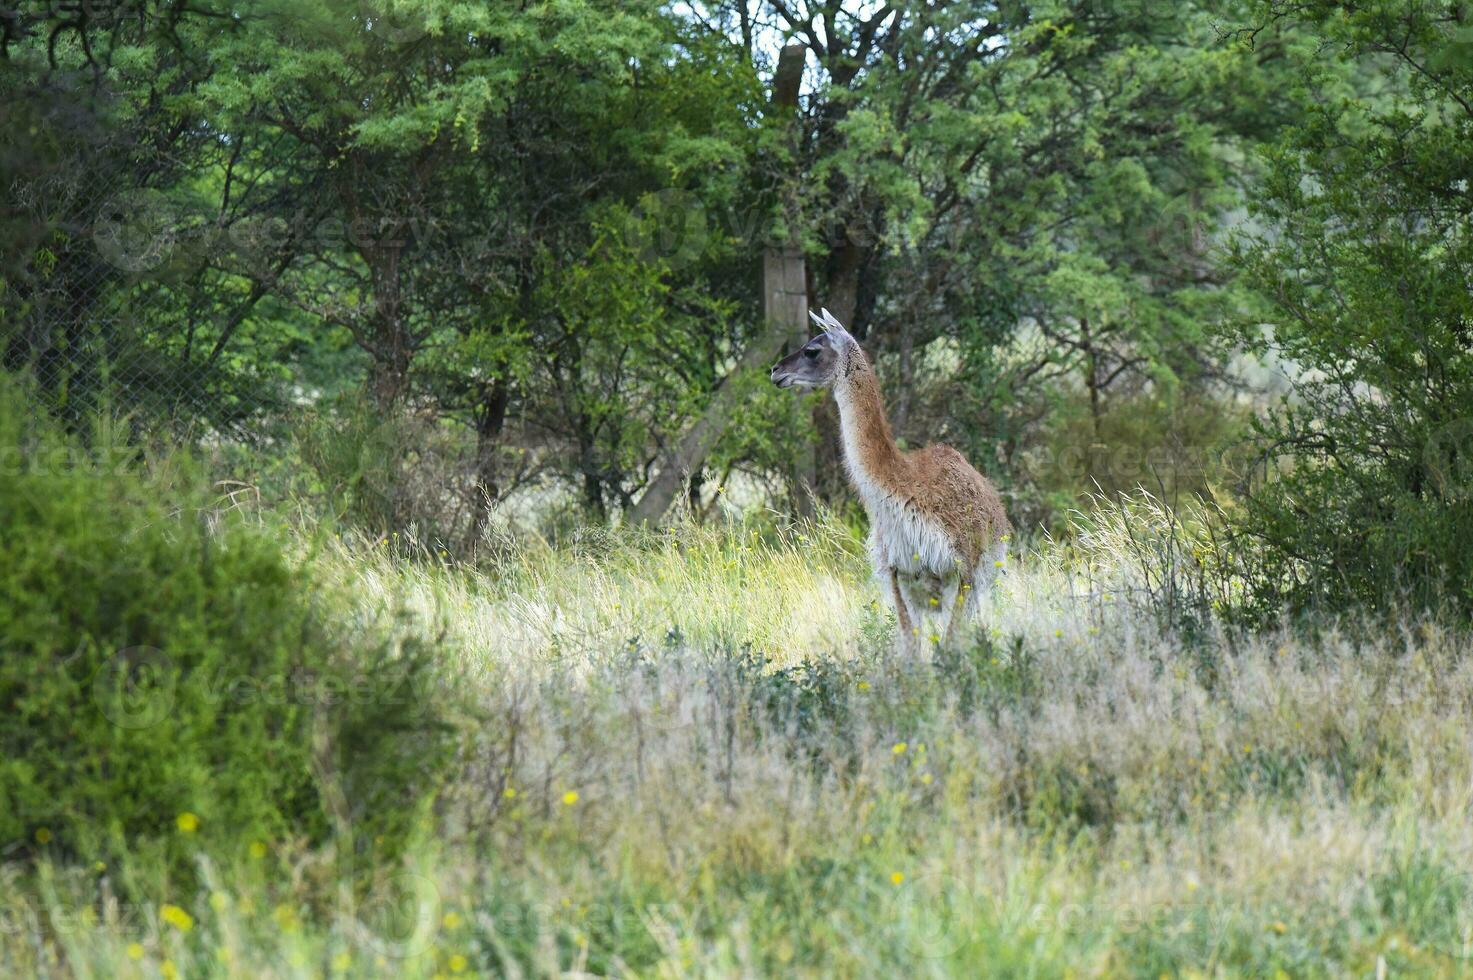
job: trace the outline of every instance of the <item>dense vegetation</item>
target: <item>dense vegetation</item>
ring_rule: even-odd
[[[448,742],[449,692],[437,689],[426,641],[395,642],[391,622],[353,622],[342,600],[283,554],[278,539],[207,498],[189,473],[142,475],[125,447],[108,442],[87,450],[42,426],[27,426],[19,391],[6,390],[0,400],[0,439],[12,464],[0,476],[0,584],[9,598],[0,614],[5,656],[0,663],[0,695],[9,719],[0,731],[0,839],[53,846],[88,862],[158,841],[189,872],[189,861],[168,846],[182,813],[202,825],[201,838],[243,841],[293,834],[318,842],[350,825],[389,857],[403,849],[420,802],[434,786]]]
[[[1460,5],[1309,4],[1302,15],[1332,53],[1379,69],[1346,77],[1318,59],[1304,63],[1305,115],[1265,152],[1266,170],[1252,203],[1267,230],[1242,237],[1236,259],[1265,302],[1270,329],[1249,340],[1255,349],[1271,349],[1312,370],[1262,425],[1265,458],[1291,464],[1248,496],[1252,531],[1266,543],[1276,582],[1297,605],[1374,605],[1410,595],[1415,605],[1446,599],[1465,612],[1473,608],[1473,421],[1473,232],[1468,181],[1473,165],[1473,31]]]
[[[1447,0],[955,3],[362,0],[140,0],[74,5],[24,1],[0,8],[0,589],[0,972],[17,975],[622,974],[1463,975],[1473,960],[1473,679],[1467,658],[1473,597],[1473,9]],[[950,441],[999,482],[1020,535],[974,643],[922,665],[895,661],[892,619],[867,579],[861,518],[843,484],[832,405],[772,389],[762,370],[802,329],[764,318],[762,267],[776,254],[801,257],[810,303],[837,312],[876,359],[901,442]],[[776,94],[784,45],[803,54],[796,106]]]
[[[157,678],[106,673],[76,694],[75,667],[7,644],[7,683],[56,707],[7,726],[7,793],[25,760],[44,760],[53,798],[18,791],[1,901],[0,968],[10,975],[428,976],[562,973],[1062,975],[1463,975],[1473,951],[1473,841],[1467,821],[1473,687],[1466,632],[1411,619],[1398,636],[1353,620],[1309,638],[1162,625],[1163,576],[1189,597],[1193,564],[1177,545],[1208,540],[1144,500],[1096,512],[1072,555],[1050,546],[1023,554],[988,611],[989,630],[970,649],[923,666],[894,660],[889,617],[876,607],[859,543],[843,524],[683,523],[657,535],[592,529],[566,545],[509,541],[478,571],[426,555],[410,563],[391,542],[328,535],[285,568],[266,543],[295,552],[291,536],[220,498],[165,515],[146,491],[175,486],[141,474],[125,477],[142,492],[88,502],[104,515],[134,513],[133,535],[105,519],[85,532],[107,558],[128,538],[182,564],[162,570],[123,558],[130,579],[26,582],[32,602],[68,612],[94,590],[150,625],[167,625],[170,712],[154,713]],[[313,686],[311,730],[289,724],[299,700],[211,699],[201,674],[213,666],[269,695],[271,656],[365,676],[340,702]],[[384,609],[402,609],[401,642],[436,652],[429,681],[385,692],[402,667],[376,644]],[[35,578],[75,537],[8,536],[7,553]],[[78,626],[31,624],[37,643],[103,634],[106,609]],[[338,626],[305,649],[267,647],[307,617]],[[246,523],[222,532],[232,549],[204,558],[200,520]],[[6,512],[64,514],[86,491],[69,488],[52,507],[30,498]],[[83,471],[66,486],[110,484]],[[159,590],[125,589],[148,574]]]
[[[662,469],[680,467],[691,508],[707,513],[731,484],[800,512],[810,490],[831,506],[844,500],[832,408],[780,397],[749,375],[803,327],[764,324],[758,274],[766,249],[790,248],[806,257],[810,300],[833,309],[880,361],[901,439],[954,442],[1002,482],[1017,517],[1058,530],[1081,489],[1149,489],[1246,505],[1241,547],[1265,546],[1254,582],[1264,609],[1389,602],[1401,594],[1467,608],[1468,200],[1468,25],[1460,3],[880,4],[453,3],[448,0],[184,5],[142,0],[69,14],[23,3],[7,19],[1,63],[9,132],[4,280],[5,363],[36,375],[43,396],[74,421],[105,405],[259,445],[295,433],[332,503],[377,533],[407,528],[453,554],[474,554],[498,505],[536,488],[544,525],[661,516],[668,494],[641,501]],[[797,109],[768,101],[778,49],[787,43],[806,59]],[[1287,372],[1267,388],[1245,353]],[[681,454],[681,435],[704,426],[700,452]],[[1264,413],[1261,396],[1289,390],[1283,411]],[[1242,438],[1257,415],[1261,445]]]

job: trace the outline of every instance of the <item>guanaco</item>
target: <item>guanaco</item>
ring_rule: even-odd
[[[979,610],[981,593],[990,590],[1005,560],[1011,530],[999,492],[956,449],[942,444],[907,452],[897,446],[886,416],[874,367],[858,343],[826,308],[820,314],[809,314],[823,331],[773,367],[770,378],[779,388],[831,388],[839,408],[843,455],[848,476],[870,519],[869,550],[877,581],[896,609],[900,653],[926,655],[934,645],[951,646],[960,625],[972,620]]]

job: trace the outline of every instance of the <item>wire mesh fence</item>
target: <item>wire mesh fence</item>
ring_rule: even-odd
[[[163,192],[137,186],[136,181],[60,169],[50,174],[13,176],[8,189],[6,262],[0,273],[0,320],[5,368],[30,378],[34,411],[53,413],[74,424],[102,411],[127,417],[134,425],[213,432],[242,440],[255,436],[289,407],[292,376],[286,364],[241,356],[229,342],[249,332],[248,313],[238,294],[250,292],[250,282],[221,274],[208,257],[208,217],[182,207]]]

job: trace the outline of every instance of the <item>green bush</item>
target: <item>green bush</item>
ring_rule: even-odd
[[[1067,400],[1050,412],[1037,446],[1021,454],[1017,475],[1024,490],[1019,520],[1043,523],[1056,533],[1068,533],[1069,514],[1080,507],[1083,494],[1100,493],[1111,499],[1144,489],[1175,509],[1197,498],[1216,499],[1224,487],[1236,482],[1243,465],[1241,442],[1251,423],[1250,412],[1225,394],[1209,390],[1168,392],[1144,390],[1111,399],[1097,419],[1083,398]]]
[[[130,454],[83,446],[29,415],[19,394],[0,385],[0,592],[0,705],[0,849],[11,855],[39,850],[89,860],[145,849],[183,866],[202,836],[235,844],[286,838],[314,841],[351,827],[356,842],[372,841],[390,851],[402,845],[448,757],[448,728],[424,646],[393,643],[386,625],[349,619],[346,604],[313,578],[311,564],[288,561],[275,534],[236,513],[215,510],[186,465],[145,471]]]
[[[1294,397],[1272,411],[1261,427],[1259,446],[1266,476],[1247,490],[1243,529],[1265,554],[1251,587],[1259,605],[1276,617],[1283,605],[1320,609],[1448,606],[1473,615],[1473,214],[1465,179],[1473,165],[1473,118],[1460,94],[1473,87],[1473,59],[1467,58],[1467,29],[1432,6],[1379,1],[1357,5],[1303,3],[1287,16],[1325,39],[1295,55],[1305,82],[1301,115],[1263,159],[1265,177],[1251,207],[1255,221],[1236,237],[1234,259],[1265,302],[1244,331],[1249,346],[1276,354],[1295,382]]]
[[[407,412],[385,415],[360,396],[345,396],[320,408],[299,428],[297,445],[304,461],[316,476],[329,508],[347,523],[373,534],[387,534],[414,526],[422,539],[453,537],[459,500],[444,500],[446,489],[463,480],[463,474],[454,473],[454,449],[446,456],[431,423]]]

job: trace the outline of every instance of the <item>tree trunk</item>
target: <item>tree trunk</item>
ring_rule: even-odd
[[[787,325],[787,351],[796,351],[806,343],[812,332],[808,314],[808,269],[801,247],[796,241],[783,248],[770,248],[764,257],[763,302],[764,317],[775,329],[782,325]],[[814,488],[816,484],[816,448],[804,439],[794,447],[788,474],[791,510],[801,516],[812,516]]]
[[[828,294],[820,305],[829,309],[841,323],[852,332],[855,326],[854,317],[858,307],[859,276],[865,257],[863,248],[849,241],[846,233],[844,241],[832,248],[827,266]]]
[[[367,391],[381,413],[394,410],[409,394],[409,371],[415,346],[405,315],[402,291],[401,263],[406,249],[403,220],[380,205],[366,205],[360,193],[363,186],[372,186],[377,161],[360,153],[350,153],[346,169],[336,194],[350,220],[350,242],[368,270],[367,297],[370,306],[364,323],[355,318],[348,322],[358,344],[373,359]]]
[[[633,524],[651,525],[658,522],[669,509],[689,473],[697,470],[727,425],[735,405],[735,379],[744,373],[767,365],[776,358],[788,335],[787,324],[770,321],[766,332],[751,344],[739,362],[716,391],[704,412],[667,452],[657,475],[628,514],[628,521]]]
[[[785,245],[779,248],[769,248],[764,257],[763,316],[770,323],[786,323],[789,327],[787,350],[796,351],[806,343],[812,331],[809,321],[809,273],[800,238],[796,232],[796,217],[800,211],[795,199],[796,188],[790,178],[782,190],[788,197],[787,208],[795,230]],[[775,111],[787,116],[789,146],[797,159],[800,139],[796,125],[806,46],[790,42],[781,52],[773,83],[772,101]],[[817,479],[816,448],[805,440],[795,446],[788,474],[790,510],[800,517],[811,517]]]
[[[762,311],[765,327],[715,392],[705,411],[666,453],[658,473],[626,516],[631,523],[649,525],[659,521],[670,507],[688,474],[696,474],[728,423],[734,402],[734,380],[744,373],[772,362],[787,342],[801,346],[808,339],[807,316],[807,270],[800,243],[795,239],[783,246],[769,248],[763,256]],[[772,100],[774,111],[796,118],[806,47],[791,43],[782,49],[774,78]],[[813,467],[807,451],[798,452],[790,479],[796,488],[813,485]],[[801,489],[794,503],[800,513],[807,508],[807,493]]]
[[[499,378],[488,393],[476,420],[477,446],[472,478],[471,497],[472,514],[465,541],[466,549],[472,548],[481,536],[489,519],[491,507],[499,494],[496,472],[496,451],[499,447],[510,396],[510,386]]]
[[[407,350],[391,349],[384,355],[375,354],[370,372],[369,391],[376,407],[382,412],[387,414],[395,410],[408,395],[409,358]]]

